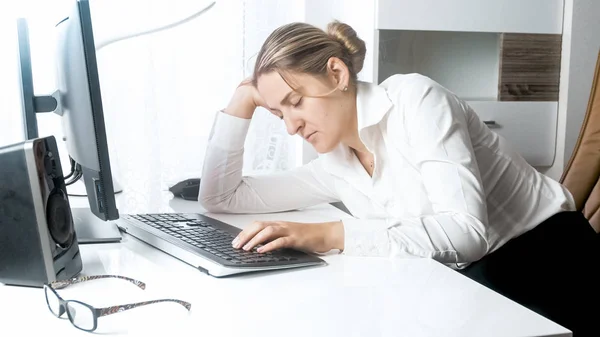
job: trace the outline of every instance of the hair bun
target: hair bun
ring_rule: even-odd
[[[357,75],[363,68],[366,51],[365,42],[359,38],[355,30],[350,25],[334,20],[327,25],[327,31],[328,35],[341,44],[348,55],[350,60],[352,69]]]

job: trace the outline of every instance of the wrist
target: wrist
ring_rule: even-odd
[[[250,89],[246,87],[239,87],[235,92],[228,105],[223,111],[228,114],[237,117],[247,119],[251,119],[256,109],[256,105],[255,103]]]
[[[328,245],[330,249],[334,249],[343,250],[344,248],[344,227],[342,221],[331,222],[327,223],[329,241]]]
[[[246,119],[251,119],[253,115],[254,111],[254,108],[250,106],[242,104],[236,103],[230,103],[226,108],[222,110],[223,112],[232,116],[241,118]]]

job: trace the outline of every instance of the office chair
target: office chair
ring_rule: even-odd
[[[572,193],[576,203],[577,210],[581,211],[588,220],[596,232],[600,232],[600,82],[600,52],[599,52],[586,113],[574,151],[559,181]]]

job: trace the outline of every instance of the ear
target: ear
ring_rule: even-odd
[[[338,90],[342,91],[346,91],[350,83],[350,72],[348,68],[344,62],[340,59],[336,57],[330,57],[327,63],[327,67],[329,76],[333,81],[338,89]]]

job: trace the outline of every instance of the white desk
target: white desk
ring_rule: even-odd
[[[84,265],[83,275],[118,274],[138,279],[147,283],[145,292],[131,284],[120,280],[101,280],[87,282],[58,291],[66,299],[77,299],[98,307],[109,306],[156,298],[176,298],[193,303],[191,313],[174,303],[155,304],[100,318],[97,333],[113,335],[224,336],[453,336],[572,336],[569,331],[438,263],[423,259],[388,259],[347,257],[335,253],[324,256],[328,266],[238,276],[220,279],[205,275],[192,267],[153,248],[126,234],[121,244],[81,245],[81,252]],[[67,319],[58,319],[49,313],[42,289],[8,286],[0,286],[0,325],[4,336],[29,335],[82,336],[90,335],[73,327]],[[137,198],[135,202],[126,193],[117,197],[121,213],[161,211],[184,212],[203,212],[197,203],[171,199],[170,193],[161,191],[159,198]],[[218,219],[242,227],[257,219],[274,219],[313,222],[344,217],[344,213],[328,205],[295,212],[264,215],[215,215]],[[70,198],[73,205],[82,205],[82,198]]]

